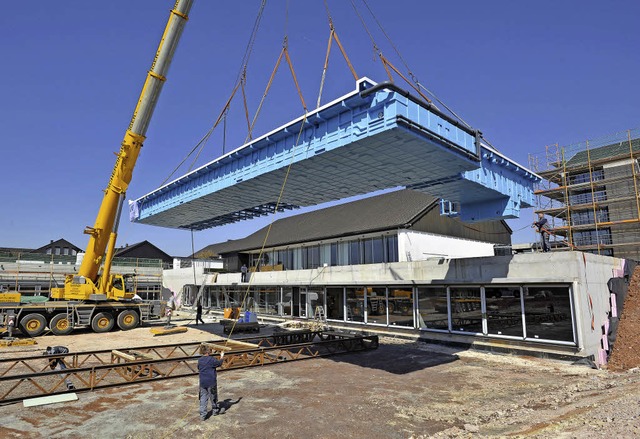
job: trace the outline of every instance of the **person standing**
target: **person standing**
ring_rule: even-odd
[[[541,240],[543,252],[549,252],[550,250],[549,237],[548,220],[545,218],[543,213],[538,213],[538,221],[534,222],[533,224],[537,229],[541,236]]]
[[[196,313],[195,322],[197,326],[198,324],[199,320],[204,326],[205,322],[202,319],[202,306],[201,301],[198,301],[197,304],[196,309]]]
[[[212,353],[211,347],[204,344],[200,346],[200,352],[202,356],[198,360],[199,382],[199,397],[200,407],[199,409],[200,419],[204,421],[207,417],[208,413],[208,402],[211,401],[211,410],[214,415],[223,414],[226,409],[218,404],[217,379],[217,373],[216,368],[223,364],[224,351],[220,353],[220,360],[211,355]]]
[[[47,347],[43,355],[63,355],[69,353],[69,348],[62,346],[55,346],[53,347]],[[66,365],[62,358],[56,358],[49,361],[49,366],[51,370],[56,370],[61,371],[66,370]],[[74,390],[75,388],[71,381],[67,378],[65,378],[65,383],[68,390]]]
[[[241,268],[241,282],[246,282],[247,276],[247,272],[248,270],[246,264],[243,264]]]

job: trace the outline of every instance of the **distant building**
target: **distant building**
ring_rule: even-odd
[[[50,244],[48,244],[32,251],[32,253],[43,253],[48,255],[63,256],[74,256],[83,250],[68,241],[64,239],[59,239],[55,241],[51,240]]]
[[[269,228],[268,238],[265,243],[266,227],[242,239],[233,240],[208,246],[196,253],[196,257],[222,256],[227,271],[238,271],[243,263],[255,271],[312,269],[324,266],[340,266],[411,261],[442,257],[452,258],[494,255],[494,246],[510,246],[512,231],[504,221],[495,221],[467,224],[457,219],[441,215],[438,199],[424,193],[410,190],[400,190],[277,220]]]
[[[129,245],[130,244],[124,244],[126,245],[115,250],[115,258],[133,258],[156,259],[162,260],[163,264],[169,265],[173,263],[173,257],[166,253],[162,250],[148,241],[146,240],[141,242]]]
[[[17,291],[23,294],[48,295],[52,287],[63,286],[65,274],[77,273],[83,250],[64,239],[59,239],[36,249],[0,247],[0,287],[13,291]],[[159,299],[162,294],[162,269],[164,264],[172,265],[173,258],[154,245],[147,241],[121,248],[116,250],[112,268],[112,272],[136,274],[136,287],[139,295],[145,299]]]
[[[535,171],[545,179],[537,191],[538,205],[536,212],[541,212],[550,217],[550,223],[557,242],[555,248],[580,250],[597,254],[640,260],[640,209],[639,188],[640,168],[637,160],[640,155],[640,130],[631,130],[597,140],[593,140],[564,147],[548,147],[544,157],[537,156],[532,165]]]

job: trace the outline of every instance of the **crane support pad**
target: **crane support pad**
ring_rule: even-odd
[[[388,188],[404,186],[461,204],[480,200],[485,203],[511,201],[500,213],[493,208],[470,214],[471,220],[480,215],[488,216],[476,220],[512,217],[522,208],[533,204],[533,185],[539,177],[483,143],[479,132],[457,123],[429,103],[423,102],[394,87],[385,87],[365,78],[357,81],[355,90],[236,149],[130,203],[130,217],[132,221],[164,227],[201,230],[290,209],[318,204]],[[280,191],[290,164],[285,191],[279,200]],[[483,171],[491,164],[490,175]]]

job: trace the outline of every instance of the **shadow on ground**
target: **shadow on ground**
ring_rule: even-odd
[[[344,354],[326,357],[332,361],[343,362],[367,368],[381,370],[395,374],[405,374],[428,368],[450,363],[459,360],[459,356],[449,354],[425,351],[416,349],[412,350],[408,350],[405,346],[391,345],[381,345],[376,350]]]

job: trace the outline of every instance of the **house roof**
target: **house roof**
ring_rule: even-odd
[[[71,248],[79,252],[83,250],[65,239],[62,238],[54,241],[53,240],[49,243],[43,246],[36,249],[32,250],[33,253],[41,253],[46,251],[46,249],[57,246],[60,247],[66,247]]]
[[[144,249],[150,249],[156,252],[163,257],[161,259],[171,260],[173,256],[171,256],[153,244],[146,240],[133,244],[128,244],[123,247],[117,248],[114,255],[116,257],[128,257],[129,254]]]
[[[410,190],[399,190],[294,216],[277,220],[271,226],[266,246],[271,247],[307,242],[386,230],[409,226],[437,205],[437,199],[424,193]],[[211,245],[204,248],[195,254],[212,254],[217,255],[259,248],[263,245],[267,226],[244,238]]]
[[[597,148],[581,151],[577,153],[567,161],[566,166],[571,167],[583,165],[587,164],[589,161],[594,162],[600,160],[614,157],[625,156],[629,157],[631,149],[635,153],[640,152],[640,139],[631,139],[631,146],[629,145],[629,141],[624,141],[614,144],[604,146]]]

